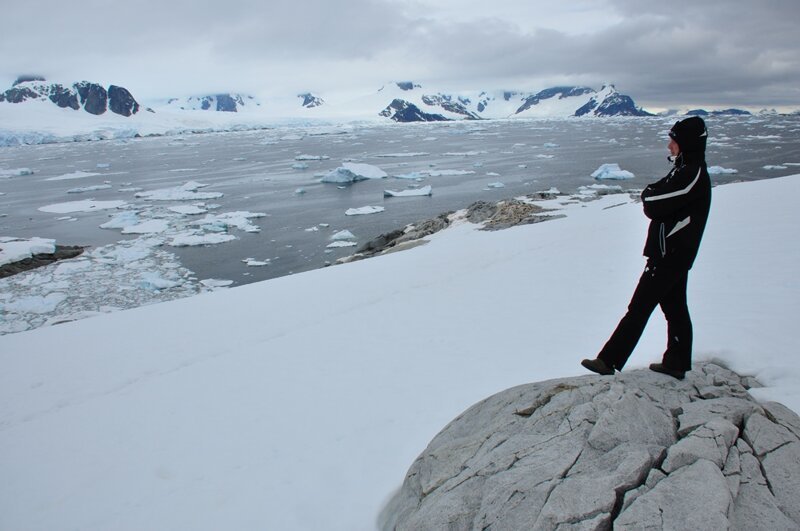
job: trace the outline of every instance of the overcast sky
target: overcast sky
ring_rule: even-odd
[[[0,27],[0,87],[8,87],[20,73],[38,74],[60,81],[88,80],[125,86],[140,100],[217,92],[241,92],[265,96],[311,91],[325,96],[343,92],[370,93],[391,80],[412,80],[430,88],[450,90],[509,89],[535,91],[555,85],[585,85],[598,89],[605,83],[614,83],[621,92],[631,95],[638,105],[653,109],[696,107],[800,108],[800,38],[796,37],[800,11],[799,0],[607,0],[552,2],[533,0],[252,0],[130,0],[123,2],[84,0],[76,4],[46,0],[34,2],[10,2],[3,6]]]

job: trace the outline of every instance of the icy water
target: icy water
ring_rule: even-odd
[[[119,229],[99,229],[118,209],[62,214],[39,211],[42,206],[80,200],[124,201],[128,209],[139,213],[141,221],[164,218],[165,207],[203,203],[211,215],[235,211],[267,214],[251,221],[261,232],[228,229],[237,239],[225,243],[192,247],[164,247],[200,279],[230,279],[237,285],[322,267],[358,248],[329,249],[331,234],[346,229],[354,234],[359,246],[378,235],[443,212],[463,208],[477,200],[493,201],[557,187],[564,194],[597,182],[590,176],[602,163],[616,163],[636,176],[626,181],[605,181],[635,190],[668,173],[666,133],[675,118],[628,118],[599,120],[509,121],[295,128],[108,141],[0,148],[0,171],[29,167],[34,174],[0,179],[0,236],[55,238],[59,244],[97,247],[143,236],[121,234]],[[800,117],[709,118],[708,163],[738,172],[711,176],[715,183],[768,178],[800,172]],[[364,181],[345,186],[321,183],[319,178],[346,160],[378,166],[391,176],[386,179]],[[152,201],[136,197],[136,193],[184,185],[189,180],[206,185],[197,192],[222,193],[221,197],[205,201]],[[399,190],[431,184],[432,197],[383,198],[384,189]],[[383,213],[346,217],[346,209],[382,205]],[[426,170],[445,172],[413,180],[392,177]],[[305,161],[308,169],[293,169],[303,155],[322,159]],[[97,173],[93,176],[52,180],[76,172]],[[253,268],[242,261],[251,258],[269,265]],[[81,192],[74,190],[100,185],[107,188]],[[185,214],[186,220],[203,218]]]

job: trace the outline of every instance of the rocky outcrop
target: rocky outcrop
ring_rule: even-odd
[[[401,99],[394,99],[386,108],[379,113],[380,116],[388,117],[397,122],[420,122],[443,121],[449,121],[447,118],[439,114],[427,113],[423,111],[414,104]]]
[[[692,529],[697,530],[800,529],[800,416],[778,403],[757,403],[746,390],[756,383],[714,363],[701,363],[682,382],[648,370],[634,370],[607,377],[591,375],[528,384],[506,390],[471,407],[441,431],[412,465],[401,488],[381,514],[382,530],[520,530]]]
[[[537,93],[526,98],[524,102],[517,111],[517,115],[539,104],[543,101],[556,97],[560,99],[579,96],[594,93],[593,89],[586,87],[577,87],[562,86],[545,89]]]
[[[422,95],[422,102],[430,106],[437,106],[447,111],[460,115],[469,120],[476,120],[481,119],[479,115],[468,110],[467,107],[471,103],[469,99],[465,98],[454,97],[446,94],[437,94],[433,95]]]
[[[110,110],[115,113],[124,116],[130,116],[138,112],[139,108],[139,104],[134,98],[128,90],[122,87],[111,85],[108,90],[108,102]]]
[[[83,81],[74,85],[80,97],[80,102],[86,111],[92,114],[98,115],[102,114],[107,110],[108,94],[107,90],[99,84]]]
[[[44,266],[57,261],[76,257],[83,253],[84,248],[79,246],[66,246],[56,245],[54,253],[41,253],[35,254],[28,258],[18,261],[0,265],[0,278],[4,278],[22,272]]]
[[[298,94],[298,98],[302,98],[302,106],[306,108],[313,108],[318,107],[324,104],[324,100],[321,98],[311,93],[304,93],[302,94]]]
[[[574,115],[577,116],[591,115],[600,117],[615,116],[653,116],[653,115],[636,106],[632,98],[626,95],[618,93],[612,85],[608,87],[603,87],[599,93],[591,98],[586,104],[577,109]]]
[[[125,116],[130,116],[139,111],[139,104],[127,89],[112,84],[108,90],[99,84],[86,81],[75,83],[71,86],[67,86],[57,83],[47,83],[45,79],[38,76],[22,76],[15,81],[11,88],[0,94],[0,102],[14,103],[18,104],[30,100],[49,100],[60,107],[78,110],[82,107],[85,111],[95,115],[104,114],[109,108],[112,112]]]

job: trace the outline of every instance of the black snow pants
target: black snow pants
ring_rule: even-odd
[[[629,305],[627,312],[597,357],[604,361],[608,366],[621,370],[634,350],[655,307],[660,304],[668,325],[668,335],[667,348],[663,355],[662,364],[671,369],[687,371],[691,369],[692,337],[692,325],[687,304],[687,290],[688,270],[659,263],[651,260],[647,264]]]

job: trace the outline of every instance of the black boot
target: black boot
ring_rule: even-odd
[[[615,370],[607,365],[604,361],[599,358],[594,359],[586,359],[582,360],[581,365],[586,368],[593,372],[603,375],[614,375]]]
[[[683,380],[685,376],[686,371],[668,368],[664,364],[660,363],[652,363],[649,367],[652,371],[668,375],[673,377],[679,380]]]

